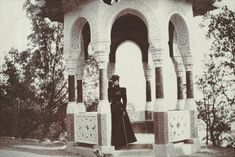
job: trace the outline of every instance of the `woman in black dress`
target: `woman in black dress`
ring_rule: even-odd
[[[112,140],[111,142],[113,146],[115,146],[116,149],[124,147],[128,147],[128,143],[131,143],[137,141],[132,128],[128,115],[126,111],[127,98],[126,95],[126,88],[120,87],[119,86],[119,78],[121,78],[117,75],[113,75],[111,79],[113,83],[113,86],[108,88],[108,97],[110,103],[111,101],[112,124]]]

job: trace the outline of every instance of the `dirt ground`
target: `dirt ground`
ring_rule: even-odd
[[[92,155],[83,155],[76,151],[67,151],[66,149],[56,150],[47,150],[47,148],[50,148],[54,147],[58,148],[62,148],[63,144],[62,143],[58,143],[48,144],[42,143],[36,140],[32,140],[30,139],[26,140],[10,138],[0,138],[0,157],[76,157],[89,157]],[[205,149],[204,149],[199,153],[194,154],[187,156],[180,156],[183,157],[235,157],[235,149],[229,148],[220,148],[210,147]],[[22,145],[32,146],[32,148],[15,147],[18,146],[24,146]],[[45,147],[45,149],[37,149],[33,148],[36,146],[37,147]]]

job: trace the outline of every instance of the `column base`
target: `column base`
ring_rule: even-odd
[[[167,105],[165,103],[165,99],[163,98],[157,98],[155,101],[154,108],[154,112],[165,112],[169,109],[167,109]]]
[[[145,109],[145,120],[152,120],[153,118],[154,104],[154,102],[150,101],[152,102],[146,102]]]
[[[68,105],[66,111],[67,114],[74,114],[79,112],[79,108],[77,103],[75,102],[68,102]]]
[[[97,112],[98,110],[98,113],[111,113],[110,102],[109,104],[108,100],[99,100],[98,108]]]
[[[114,157],[114,153],[115,149],[114,146],[94,146],[94,154],[97,156],[113,157]]]
[[[98,145],[101,146],[110,146],[111,144],[111,128],[112,130],[111,125],[111,113],[99,113],[97,114],[98,118],[97,116],[98,124]]]
[[[178,99],[177,102],[176,106],[176,110],[184,110],[185,108],[185,100],[183,99]]]
[[[174,147],[175,146],[171,143],[167,144],[154,144],[153,146],[154,156],[157,157],[175,157],[176,155]]]
[[[84,103],[82,102],[81,102],[77,103],[77,104],[79,112],[86,112],[86,108]]]
[[[197,109],[197,108],[194,98],[187,98],[185,101],[185,109],[188,110],[192,110],[196,111]]]

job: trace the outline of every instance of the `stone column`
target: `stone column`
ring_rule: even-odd
[[[200,144],[198,136],[198,131],[197,114],[197,110],[196,105],[194,101],[194,94],[193,85],[194,87],[193,78],[192,66],[193,67],[192,61],[192,57],[190,53],[189,52],[187,56],[184,56],[184,63],[186,74],[186,94],[185,109],[189,110],[190,114],[190,121],[191,125],[190,130],[190,134],[191,138],[190,139],[185,141],[185,143],[189,143],[193,144],[193,152],[199,152],[200,150]]]
[[[184,90],[183,92],[183,75],[184,77],[183,72],[184,72],[183,67],[184,69],[182,58],[179,54],[179,56],[173,56],[172,58],[175,68],[175,70],[177,78],[177,101],[176,108],[177,110],[184,109],[185,109]]]
[[[108,154],[114,150],[114,148],[111,144],[111,113],[110,104],[108,101],[108,77],[107,73],[108,61],[108,56],[109,52],[110,44],[109,42],[100,41],[93,43],[93,45],[92,46],[98,63],[99,73],[99,94],[98,115],[98,142],[98,147],[103,154]]]
[[[152,101],[152,95],[151,97],[152,92],[151,89],[152,91],[151,86],[151,80],[152,74],[151,76],[152,69],[151,65],[148,64],[150,63],[143,63],[143,67],[146,80],[146,99],[145,114],[145,119],[147,120],[151,120],[153,119],[153,115],[151,114],[153,114],[154,104]]]
[[[75,141],[74,128],[74,117],[76,113],[78,113],[79,110],[77,104],[76,105],[75,87],[75,76],[77,68],[76,66],[77,58],[75,54],[71,53],[66,59],[66,71],[68,75],[68,103],[66,113],[66,124],[68,136],[68,140],[71,141]]]
[[[79,64],[77,75],[76,74],[77,82],[77,101],[76,99],[77,103],[78,109],[79,111],[77,112],[86,112],[86,108],[84,103],[83,100],[83,76],[84,64],[80,65]]]
[[[196,105],[194,101],[194,92],[193,85],[194,87],[193,78],[192,66],[193,68],[192,60],[192,56],[190,55],[188,55],[184,57],[184,63],[186,74],[186,100],[185,109],[192,110],[196,110]]]
[[[150,46],[149,48],[152,55],[153,62],[155,67],[155,78],[156,94],[155,92],[156,99],[154,107],[154,112],[153,116],[154,120],[154,125],[155,143],[153,147],[155,154],[165,156],[171,157],[175,156],[173,144],[169,144],[168,127],[168,115],[167,108],[164,103],[164,91],[163,86],[162,65],[162,50],[160,42],[162,42],[159,40],[155,40],[151,41]]]

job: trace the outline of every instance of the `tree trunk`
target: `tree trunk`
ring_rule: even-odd
[[[213,133],[214,133],[213,129],[210,129],[210,135],[213,147],[214,146],[216,146],[216,139]]]

